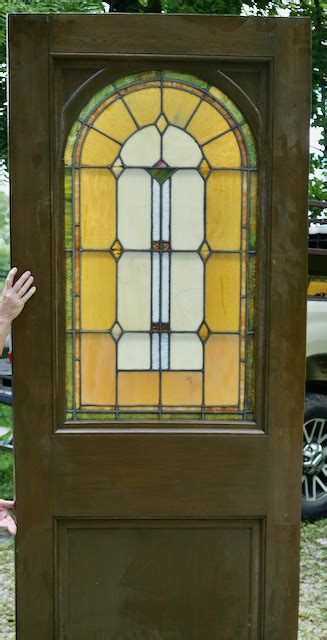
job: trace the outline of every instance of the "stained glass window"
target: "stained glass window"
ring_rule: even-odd
[[[98,92],[81,112],[69,135],[65,152],[66,330],[66,420],[177,420],[254,420],[255,314],[256,157],[254,139],[242,113],[222,91],[192,76],[168,71],[152,71],[122,78]]]

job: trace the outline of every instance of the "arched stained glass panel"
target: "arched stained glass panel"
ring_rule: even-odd
[[[122,78],[101,90],[83,109],[68,138],[65,153],[66,326],[66,404],[68,420],[111,420],[138,419],[253,420],[254,416],[256,175],[256,157],[254,140],[242,113],[222,91],[192,76],[168,71],[153,71]]]

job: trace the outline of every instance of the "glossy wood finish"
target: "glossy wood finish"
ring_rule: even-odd
[[[215,637],[257,640],[296,640],[302,424],[305,355],[306,235],[310,62],[310,23],[305,19],[265,19],[203,16],[75,15],[16,15],[9,18],[10,88],[10,144],[13,265],[35,272],[38,292],[14,327],[15,426],[18,534],[17,543],[17,640],[81,640],[97,629],[96,640],[204,639]],[[258,141],[260,190],[259,196],[256,423],[237,424],[201,423],[64,424],[64,285],[62,155],[66,136],[80,109],[94,93],[112,79],[149,67],[163,68],[167,65],[217,83],[244,111]],[[206,592],[204,568],[212,583]],[[162,584],[167,596],[156,590],[155,584]],[[207,611],[192,611],[197,603]],[[106,601],[113,614],[107,616]],[[109,574],[114,566],[116,579]]]

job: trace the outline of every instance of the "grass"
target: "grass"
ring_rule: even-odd
[[[310,523],[306,522],[302,523],[301,534],[300,600],[298,640],[327,640],[327,608],[326,604],[327,582],[327,519]],[[15,640],[15,600],[14,555],[14,543],[12,539],[0,539],[0,640]],[[13,494],[12,477],[12,452],[0,451],[0,497],[11,498]],[[0,426],[10,426],[12,418],[12,408],[0,404]]]

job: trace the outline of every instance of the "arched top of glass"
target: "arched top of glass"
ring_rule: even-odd
[[[256,164],[256,155],[253,135],[242,113],[230,98],[218,88],[191,75],[170,71],[147,71],[121,78],[97,92],[81,111],[68,136],[65,153],[65,166],[105,166],[113,169],[122,166],[163,167],[198,167],[202,173],[218,168],[242,169],[254,168]]]

